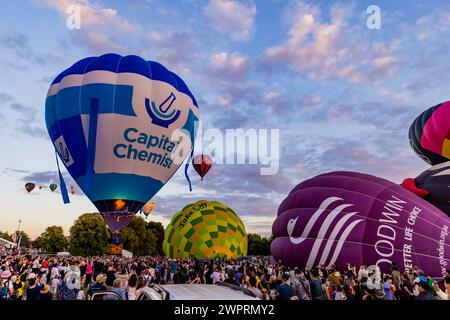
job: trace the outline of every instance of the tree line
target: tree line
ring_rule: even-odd
[[[48,253],[55,253],[65,251],[69,251],[72,255],[89,256],[102,255],[106,252],[108,243],[112,242],[113,235],[106,225],[100,214],[96,213],[87,213],[80,216],[74,223],[70,229],[68,237],[64,236],[64,232],[62,226],[50,226],[46,228],[44,232],[33,241],[30,238],[24,231],[20,231],[15,234],[10,234],[0,231],[0,237],[10,241],[16,241],[21,235],[21,246],[39,248]],[[139,256],[152,255],[164,255],[162,247],[164,239],[164,229],[162,223],[151,221],[147,222],[142,217],[135,217],[126,228],[119,233],[120,238],[123,244],[123,248],[130,251],[135,255]],[[270,246],[272,238],[261,237],[260,235],[250,233],[248,236],[248,255],[261,255],[265,256],[270,255]]]

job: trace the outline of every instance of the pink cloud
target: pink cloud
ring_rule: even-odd
[[[287,38],[276,45],[268,48],[263,56],[263,64],[270,69],[280,65],[285,64],[300,72],[304,73],[311,78],[329,78],[336,77],[354,83],[360,83],[367,80],[366,74],[368,69],[377,76],[392,75],[399,61],[389,54],[396,49],[395,44],[376,43],[372,45],[371,43],[362,41],[363,37],[356,30],[349,27],[347,23],[353,12],[353,6],[345,5],[333,5],[330,10],[330,23],[322,20],[320,7],[301,2],[289,9],[286,19],[290,27]]]
[[[116,10],[110,8],[106,8],[96,3],[90,3],[89,0],[80,1],[74,0],[40,0],[41,3],[56,10],[65,17],[69,17],[71,13],[68,9],[72,6],[76,6],[80,9],[81,28],[86,27],[102,27],[116,31],[125,33],[137,31],[140,27],[137,23],[129,20],[120,16]]]
[[[245,78],[248,72],[250,65],[250,61],[248,57],[239,53],[218,52],[220,53],[213,54],[210,58],[209,64],[208,71],[209,76],[215,78],[219,81],[225,81],[225,82],[241,80]]]
[[[205,9],[205,13],[207,20],[212,27],[221,33],[230,35],[232,40],[240,41],[244,41],[250,38],[254,25],[254,17],[256,13],[256,6],[252,3],[245,4],[237,1],[227,0],[210,0]]]

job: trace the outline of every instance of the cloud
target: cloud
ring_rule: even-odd
[[[185,74],[191,72],[191,66],[195,60],[199,58],[197,39],[187,30],[179,31],[168,31],[170,30],[162,31],[153,30],[148,33],[148,37],[144,42],[143,48],[149,48],[143,50],[142,55],[152,57],[152,59],[156,59],[169,67],[169,69],[180,72]]]
[[[250,64],[249,58],[245,55],[236,52],[232,53],[226,52],[219,52],[211,55],[208,68],[208,71],[206,71],[206,75],[212,79],[218,82],[229,82],[242,81],[246,76],[249,70]]]
[[[10,102],[14,99],[13,98],[10,94],[2,92],[1,94],[0,92],[0,103]]]
[[[208,22],[214,29],[221,33],[229,35],[232,40],[240,41],[244,41],[249,39],[252,33],[254,26],[254,19],[256,12],[256,6],[252,3],[243,3],[232,0],[210,0],[204,11]]]
[[[67,18],[74,12],[68,9],[70,9],[75,7],[79,9],[81,24],[81,28],[89,27],[97,28],[101,27],[110,30],[123,33],[129,33],[138,31],[140,27],[137,23],[128,19],[121,17],[116,10],[104,7],[97,3],[92,3],[87,0],[80,1],[74,0],[40,0],[41,3],[58,11],[63,16]]]
[[[310,94],[306,94],[300,99],[299,103],[299,107],[302,108],[306,108],[313,109],[319,106],[319,105],[321,101],[321,97],[317,95]]]
[[[107,34],[103,32],[99,31],[84,31],[86,32],[72,34],[72,39],[76,39],[76,41],[82,44],[89,49],[96,53],[101,54],[109,51],[116,52],[122,49],[120,44],[115,41]]]
[[[36,52],[32,45],[31,45],[29,36],[20,32],[12,31],[0,35],[0,46],[4,47],[13,52],[12,57],[15,59],[6,62],[8,66],[12,67],[18,70],[27,70],[30,62],[35,64],[44,66],[60,62],[61,58],[54,54],[49,52],[46,53]]]
[[[424,16],[418,19],[416,23],[418,31],[416,34],[417,40],[422,41],[428,40],[436,35],[443,34],[450,31],[450,9],[446,8],[440,8],[435,10],[429,15]]]
[[[353,83],[360,83],[367,80],[367,70],[372,69],[369,73],[379,76],[392,75],[399,61],[388,54],[392,51],[387,44],[377,42],[373,44],[364,40],[363,35],[355,27],[349,26],[348,21],[353,14],[353,6],[336,4],[331,7],[330,12],[331,18],[329,22],[323,21],[321,9],[317,6],[301,2],[293,6],[288,6],[286,19],[290,27],[287,38],[278,44],[266,49],[262,61],[267,70],[272,70],[276,67],[287,65],[297,71],[305,74],[311,79],[324,78],[338,78]]]

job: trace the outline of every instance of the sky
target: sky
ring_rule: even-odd
[[[73,0],[1,0],[0,5],[0,173],[1,203],[0,230],[11,232],[17,229],[18,219],[22,220],[21,228],[34,239],[50,225],[61,225],[67,235],[75,219],[83,213],[97,211],[79,189],[68,205],[63,204],[60,193],[38,188],[28,195],[24,188],[24,182],[34,182],[38,185],[58,184],[55,156],[44,120],[45,99],[49,85],[60,72],[84,57],[113,52],[138,55],[161,63],[183,78],[198,101],[204,128],[280,129],[280,169],[276,175],[262,176],[258,165],[215,165],[202,183],[190,168],[193,189],[190,193],[181,168],[155,197],[155,210],[150,219],[167,225],[172,215],[186,204],[203,199],[220,201],[230,206],[242,219],[248,232],[269,236],[279,204],[295,185],[318,174],[339,170],[357,171],[376,175],[398,183],[407,177],[415,177],[427,168],[427,164],[418,158],[409,146],[408,129],[415,117],[427,108],[449,99],[450,85],[450,65],[448,61],[450,30],[450,4],[446,1],[315,1],[251,0],[239,1],[217,0],[131,0],[127,1]],[[367,24],[369,4],[380,7],[381,29],[368,29]],[[68,8],[75,3],[80,9],[81,24],[79,29],[67,28]]]

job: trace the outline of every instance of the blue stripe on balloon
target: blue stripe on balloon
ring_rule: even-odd
[[[133,87],[125,85],[99,84],[91,84],[80,87],[69,87],[62,89],[55,95],[47,97],[46,104],[50,106],[55,105],[56,98],[56,106],[60,106],[56,111],[57,119],[63,119],[79,115],[81,106],[81,114],[89,114],[90,110],[89,107],[91,98],[99,98],[99,114],[114,113],[131,116],[136,116],[132,106]],[[47,124],[50,126],[56,121],[55,117],[50,113],[46,117]],[[80,101],[80,89],[81,88],[81,104]]]
[[[83,190],[92,202],[93,201],[109,199],[118,199],[140,201],[145,203],[150,199],[162,188],[163,184],[162,182],[153,178],[129,174],[111,173],[101,174],[97,173],[92,176],[91,184],[91,188],[89,191]],[[84,186],[84,176],[76,178],[76,181],[79,186]],[[118,190],[122,190],[119,193]]]
[[[194,105],[198,107],[197,101],[196,100],[182,79],[159,63],[152,61],[146,61],[139,57],[134,55],[122,56],[113,53],[109,53],[98,57],[91,57],[83,59],[79,61],[56,77],[52,84],[59,83],[66,76],[76,74],[83,74],[92,71],[99,70],[103,70],[120,73],[136,73],[151,79],[165,82],[171,85],[178,90],[178,91],[187,95],[191,98]]]
[[[195,139],[197,126],[195,124],[196,121],[198,121],[198,119],[190,109],[189,112],[188,117],[185,124],[180,130],[190,136],[192,148],[194,145]]]

